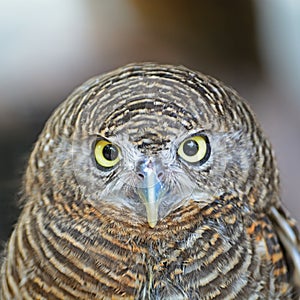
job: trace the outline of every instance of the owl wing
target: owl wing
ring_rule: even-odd
[[[300,242],[299,233],[295,225],[295,223],[284,211],[281,207],[278,208],[272,207],[270,211],[270,218],[277,233],[290,266],[295,287],[300,291]]]
[[[299,232],[295,225],[295,221],[284,211],[282,207],[275,208],[274,206],[270,208],[269,217],[276,232],[286,258],[289,269],[290,275],[293,281],[295,291],[299,296],[300,292],[300,241]]]

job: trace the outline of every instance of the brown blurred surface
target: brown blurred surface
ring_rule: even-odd
[[[300,181],[299,168],[300,141],[299,137],[300,121],[299,115],[300,107],[295,99],[273,81],[264,64],[263,56],[259,51],[256,9],[252,1],[162,1],[133,0],[115,1],[106,0],[100,1],[67,0],[63,2],[56,0],[41,2],[29,0],[24,3],[20,1],[7,1],[0,2],[0,180],[0,241],[6,241],[18,214],[16,201],[21,179],[27,157],[45,121],[57,105],[77,86],[90,77],[134,61],[152,61],[184,65],[219,78],[236,89],[253,107],[271,140],[277,154],[282,176],[283,198],[293,216],[300,220],[297,185]]]

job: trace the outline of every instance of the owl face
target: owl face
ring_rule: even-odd
[[[264,145],[265,140],[248,107],[234,92],[215,80],[183,68],[166,66],[164,76],[153,65],[139,67],[135,65],[111,73],[100,78],[93,79],[82,86],[58,110],[56,114],[64,125],[64,130],[59,122],[51,129],[57,136],[54,149],[51,170],[64,169],[74,180],[75,190],[79,188],[81,197],[100,210],[103,205],[108,205],[117,210],[129,211],[135,219],[142,223],[148,222],[149,226],[153,227],[173,211],[195,200],[200,206],[205,206],[224,193],[235,194],[248,194],[251,189],[258,190],[260,186],[255,186],[254,182],[267,183],[263,180],[255,180],[262,169],[267,168],[265,157],[270,153],[262,153],[259,145]],[[255,145],[253,136],[262,137]],[[52,176],[60,177],[52,171]]]
[[[205,189],[197,190],[197,185],[193,182],[193,178],[189,176],[190,172],[189,169],[194,169],[200,172],[202,165],[206,163],[210,156],[210,144],[207,136],[202,133],[195,133],[188,136],[184,136],[175,139],[166,144],[164,149],[154,151],[153,149],[145,152],[140,150],[128,141],[128,135],[122,138],[118,137],[108,139],[101,137],[97,138],[92,148],[94,152],[92,156],[94,167],[96,167],[101,177],[101,181],[105,183],[106,188],[102,190],[100,198],[124,205],[124,200],[126,200],[125,205],[134,211],[139,210],[140,214],[146,216],[150,226],[154,227],[159,219],[164,217],[168,213],[192,198],[197,199],[196,201],[200,201],[209,197]],[[154,143],[149,137],[145,136],[143,143],[149,143],[152,147]],[[198,192],[197,196],[191,195]]]

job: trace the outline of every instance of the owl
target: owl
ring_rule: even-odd
[[[0,283],[0,299],[228,299],[297,299],[300,280],[299,236],[294,222],[284,210],[280,199],[279,176],[272,148],[249,106],[234,90],[213,78],[180,66],[141,63],[130,65],[91,79],[75,90],[56,110],[47,122],[33,149],[24,177],[21,199],[23,209],[3,254]]]

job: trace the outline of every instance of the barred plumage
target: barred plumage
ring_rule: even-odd
[[[54,113],[47,123],[37,142],[30,158],[24,180],[22,199],[24,207],[6,249],[1,270],[0,291],[1,299],[296,299],[299,285],[299,238],[294,222],[282,211],[279,192],[279,177],[271,145],[262,132],[249,107],[234,91],[215,79],[182,67],[151,64],[133,64],[90,80],[74,91],[70,96]]]

